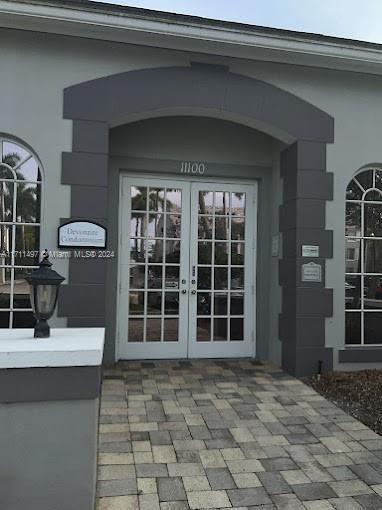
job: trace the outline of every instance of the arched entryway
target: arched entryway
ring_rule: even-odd
[[[331,233],[325,229],[325,201],[332,198],[332,176],[326,172],[326,144],[333,141],[333,120],[329,115],[297,97],[268,83],[232,73],[224,67],[195,64],[188,67],[161,68],[132,71],[87,82],[66,89],[64,96],[64,117],[73,119],[73,152],[63,154],[62,183],[72,185],[71,216],[94,219],[108,225],[107,193],[108,187],[109,128],[141,119],[173,115],[187,115],[220,118],[254,128],[281,140],[290,146],[281,153],[281,176],[284,181],[284,201],[280,215],[280,231],[283,235],[282,259],[280,263],[280,284],[282,288],[283,306],[280,318],[280,337],[283,347],[283,367],[298,375],[314,372],[320,359],[324,362],[324,369],[332,366],[332,351],[325,347],[325,317],[331,314],[331,289],[325,289],[325,278],[320,282],[301,282],[302,264],[310,261],[302,258],[301,246],[313,244],[319,246],[319,262],[324,270],[324,261],[332,255]],[[106,269],[100,260],[90,263],[72,259],[70,263],[69,282],[63,290],[59,314],[68,317],[69,326],[103,325],[107,305],[105,293]],[[110,337],[106,351],[108,360],[114,359],[113,340]]]

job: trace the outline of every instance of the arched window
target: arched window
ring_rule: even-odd
[[[28,285],[24,278],[38,263],[41,192],[41,172],[38,162],[30,150],[12,140],[0,137],[0,328],[12,328],[33,327],[35,322],[31,311]]]
[[[345,232],[346,242],[345,269],[346,273],[345,294],[346,322],[346,344],[382,344],[382,170],[375,168],[370,168],[357,174],[348,185],[346,193],[346,225]]]

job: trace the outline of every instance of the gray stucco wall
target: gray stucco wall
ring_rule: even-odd
[[[132,69],[173,65],[188,65],[191,60],[199,60],[200,56],[189,53],[126,45],[11,30],[0,30],[1,53],[0,58],[1,67],[10,71],[3,73],[0,85],[0,132],[25,140],[37,153],[43,163],[46,191],[43,212],[42,247],[54,247],[56,242],[56,229],[61,218],[69,217],[70,209],[70,187],[61,183],[61,152],[70,152],[72,139],[72,121],[62,117],[63,99],[62,94],[65,87],[88,80]],[[308,101],[336,118],[335,133],[335,143],[327,148],[327,170],[334,173],[334,201],[326,203],[326,229],[334,231],[333,259],[326,261],[326,286],[333,289],[333,316],[326,320],[326,344],[336,349],[342,348],[344,343],[344,242],[343,238],[345,187],[358,168],[368,163],[382,161],[382,151],[379,139],[382,106],[380,102],[381,77],[371,76],[354,73],[262,62],[254,62],[203,55],[202,60],[213,63],[230,65],[231,71],[248,75],[278,86]],[[68,261],[56,260],[54,268],[68,276]],[[65,319],[56,319],[55,324],[66,323]]]
[[[180,168],[179,161],[193,159],[207,163],[208,171],[202,180],[230,180],[234,178],[256,180],[259,185],[257,264],[257,280],[258,295],[263,297],[257,300],[257,309],[256,354],[261,360],[269,359],[271,354],[270,331],[270,324],[278,322],[278,308],[273,304],[278,292],[278,267],[276,267],[276,277],[271,282],[270,261],[271,217],[278,217],[279,202],[276,191],[272,187],[274,151],[278,152],[279,145],[270,137],[247,127],[216,119],[188,117],[170,117],[142,121],[112,129],[110,135],[109,192],[108,196],[109,210],[108,214],[110,226],[109,230],[110,242],[114,245],[118,245],[118,225],[119,177],[121,170],[136,175],[142,174],[167,175],[179,176],[176,169]],[[106,357],[112,357],[117,324],[117,300],[114,290],[119,261],[115,259],[108,264],[106,324],[107,328]],[[278,364],[280,360],[280,341],[273,335],[275,345],[272,351],[274,362]]]
[[[8,404],[0,404],[0,507],[6,510],[19,510],[23,509],[36,510],[93,510],[96,479],[96,453],[99,399],[77,401],[65,401],[35,402]]]
[[[137,117],[144,118],[180,113],[202,117],[206,115],[233,121],[246,126],[254,127],[260,124],[263,131],[289,142],[289,146],[280,153],[280,174],[283,179],[283,204],[280,208],[279,227],[283,237],[284,250],[280,264],[279,282],[282,287],[282,309],[279,322],[279,334],[282,341],[282,367],[296,375],[311,375],[322,362],[324,370],[330,370],[333,364],[332,349],[325,346],[324,319],[332,313],[331,290],[325,288],[325,277],[316,282],[301,282],[300,276],[304,261],[301,257],[302,244],[312,244],[317,237],[320,251],[320,264],[324,275],[325,258],[333,256],[326,247],[325,222],[325,201],[332,199],[332,174],[326,174],[326,143],[333,143],[334,119],[313,105],[269,83],[231,72],[228,67],[214,66],[191,62],[189,66],[176,66],[130,71],[69,87],[64,90],[64,116],[73,119],[72,157],[77,160],[79,176],[73,177],[73,170],[63,158],[62,180],[72,186],[71,217],[81,216],[110,224],[109,212],[106,205],[110,200],[107,182],[110,178],[110,172],[104,159],[109,143],[107,128]],[[96,285],[82,283],[82,278],[71,277],[60,304],[59,313],[64,316],[69,314],[69,324],[75,326],[79,315],[89,315],[89,321],[103,317],[100,299],[94,300],[95,296],[104,296],[107,284],[105,280]],[[87,152],[104,161],[99,171],[99,176],[104,176],[105,184],[97,188],[88,178],[88,168],[81,169],[78,163]],[[310,338],[310,326],[314,321],[314,343]],[[263,277],[263,268],[259,268],[258,283]],[[70,269],[77,265],[76,260],[70,260]]]
[[[269,136],[262,133],[234,123],[211,118],[191,117],[185,117],[157,118],[125,125],[112,129],[110,137],[110,155],[157,159],[190,160],[205,161],[215,163],[220,163],[244,165],[272,166],[273,158],[273,139]]]

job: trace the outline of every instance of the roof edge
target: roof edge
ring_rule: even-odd
[[[382,74],[382,44],[340,38],[317,34],[224,21],[127,6],[83,0],[0,0],[0,27],[35,31],[151,46],[246,59],[279,62],[301,65]]]
[[[320,42],[324,41],[344,45],[378,49],[382,51],[382,44],[350,38],[344,38],[317,33],[257,25],[250,24],[232,21],[220,20],[216,18],[209,18],[198,16],[124,5],[101,2],[90,0],[16,0],[18,3],[53,6],[107,14],[120,16],[135,17],[141,19],[154,19],[158,21],[172,21],[180,23],[193,24],[198,24],[226,29],[233,29],[244,32],[250,32],[281,36]],[[9,2],[15,2],[15,0],[6,0]]]

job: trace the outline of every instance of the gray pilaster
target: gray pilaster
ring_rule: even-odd
[[[62,153],[62,169],[61,180],[62,184],[73,185],[100,186],[107,186],[108,180],[108,154],[70,152],[72,153]]]
[[[326,164],[326,144],[299,141],[281,153],[281,175],[283,179],[283,204],[280,208],[280,228],[283,238],[283,258],[280,262],[279,281],[282,288],[282,298],[283,306],[279,324],[279,332],[282,343],[282,364],[284,369],[297,376],[311,375],[316,372],[321,360],[324,370],[330,370],[333,365],[332,350],[325,346],[325,318],[332,315],[332,290],[325,287],[325,260],[332,257],[332,232],[325,230],[326,218],[326,200],[331,200],[333,196],[333,183],[332,174],[325,172]],[[320,263],[322,270],[322,282],[302,282],[302,265],[310,262]],[[319,247],[319,258],[302,258],[302,245],[315,245]]]
[[[107,227],[108,160],[109,144],[109,125],[103,121],[90,121],[85,118],[73,120],[73,132],[72,153],[62,153],[62,172],[61,179],[62,183],[71,185],[71,217],[65,221],[84,219],[97,222]],[[78,257],[75,252],[81,250],[73,250],[69,265],[69,276],[67,284],[62,286],[60,298],[58,305],[58,315],[68,317],[68,327],[94,327],[103,326],[105,321],[105,291],[107,258],[97,258]]]
[[[325,230],[325,200],[332,200],[333,178],[326,171],[326,143],[332,143],[334,135],[334,122],[332,117],[304,100],[268,83],[231,72],[226,66],[194,65],[189,66],[143,69],[113,75],[69,87],[64,92],[64,118],[73,119],[73,153],[64,153],[62,158],[62,183],[71,185],[71,216],[102,221],[107,226],[111,209],[107,207],[108,173],[108,129],[133,119],[149,117],[155,111],[171,110],[193,112],[197,115],[202,110],[249,125],[261,124],[288,140],[299,140],[281,154],[281,170],[284,181],[284,203],[280,212],[280,230],[283,235],[284,258],[280,265],[280,282],[283,288],[284,306],[280,321],[280,336],[283,341],[283,367],[297,375],[314,372],[320,358],[328,369],[332,363],[331,351],[325,348],[324,320],[331,312],[331,292],[322,284],[301,284],[299,277],[302,262],[301,244],[319,245],[322,266],[327,258],[331,258],[333,248],[332,233]],[[81,262],[70,260],[69,284],[63,287],[59,313],[67,317],[70,325],[91,325],[101,323],[105,316],[105,288],[109,294],[117,288],[116,272],[100,270],[97,276],[95,266],[82,272]],[[113,361],[114,346],[105,345],[108,361]],[[309,316],[314,326],[309,337]],[[112,251],[116,246],[107,246]]]

